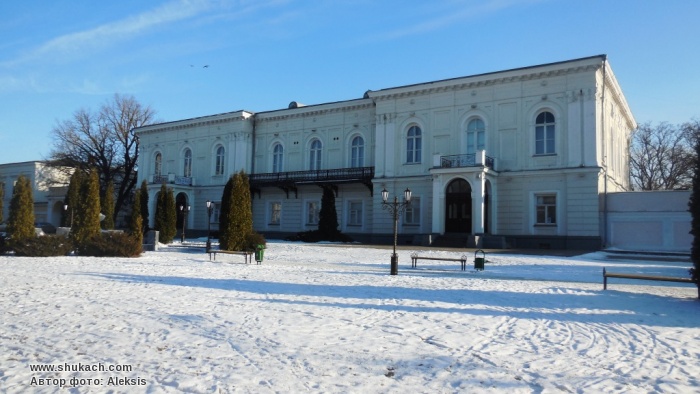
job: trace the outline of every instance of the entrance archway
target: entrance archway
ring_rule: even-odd
[[[182,206],[187,207],[188,203],[186,193],[181,192],[176,195],[175,202],[176,215],[177,221],[176,219],[176,224],[178,231],[183,228],[183,224],[184,216],[181,209]]]
[[[463,179],[456,179],[448,184],[446,192],[445,231],[449,233],[471,233],[472,229],[472,214],[471,187],[467,181]]]

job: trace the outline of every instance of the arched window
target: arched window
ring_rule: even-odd
[[[357,136],[352,139],[351,146],[351,167],[355,168],[364,166],[364,140],[361,136]]]
[[[421,163],[421,158],[422,144],[421,129],[417,126],[411,126],[408,131],[407,136],[407,163]]]
[[[309,170],[321,170],[322,145],[321,141],[317,139],[314,139],[311,144],[310,149],[310,165]]]
[[[191,177],[192,175],[192,151],[188,148],[187,148],[184,153],[184,161],[183,176],[186,177]]]
[[[475,119],[470,120],[467,126],[467,153],[470,154],[476,153],[476,151],[485,149],[485,125],[482,119],[478,118],[473,118]]]
[[[155,156],[154,165],[154,175],[157,176],[161,176],[162,174],[162,154],[158,151]]]
[[[276,173],[284,171],[283,170],[283,146],[279,143],[278,143],[274,145],[273,152],[273,165],[272,172]]]
[[[222,175],[224,174],[225,154],[225,150],[223,146],[219,146],[216,151],[215,171],[215,175]]]
[[[550,112],[545,111],[537,115],[535,125],[535,154],[540,155],[551,154],[555,154],[555,116]]]

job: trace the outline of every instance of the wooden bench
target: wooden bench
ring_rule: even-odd
[[[697,283],[690,278],[685,278],[662,276],[649,275],[637,274],[619,273],[607,272],[605,268],[603,268],[604,290],[607,290],[607,278],[618,278],[629,279],[646,280],[663,281],[685,283]],[[700,286],[698,286],[698,298],[700,298]]]
[[[253,252],[249,251],[236,251],[218,250],[210,249],[205,252],[209,254],[210,260],[216,260],[216,254],[223,254],[242,255],[244,256],[246,264],[252,264],[253,258]],[[260,264],[260,262],[257,263]]]
[[[412,264],[412,268],[417,268],[417,264],[418,260],[423,260],[446,261],[452,261],[461,263],[461,270],[465,272],[466,268],[467,256],[462,254],[461,258],[447,258],[429,257],[425,257],[419,256],[415,253],[411,255]]]

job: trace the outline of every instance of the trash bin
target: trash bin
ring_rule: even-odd
[[[475,251],[474,265],[474,269],[477,270],[484,270],[485,262],[485,253],[483,250],[479,249],[479,250]],[[479,253],[481,253],[481,257],[477,257]]]
[[[264,250],[265,246],[261,244],[258,244],[255,251],[255,259],[258,264],[260,264],[263,260],[264,254]]]

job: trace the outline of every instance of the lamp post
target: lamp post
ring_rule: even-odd
[[[208,236],[206,244],[206,251],[209,252],[211,248],[211,218],[214,208],[214,204],[212,201],[208,200],[206,202],[208,217]]]
[[[398,220],[399,215],[404,212],[410,204],[411,200],[411,191],[407,188],[404,192],[404,202],[399,202],[397,196],[394,196],[394,202],[388,202],[389,192],[385,189],[381,191],[382,199],[382,208],[390,212],[393,216],[394,227],[393,229],[394,233],[393,252],[391,259],[391,275],[398,275],[398,256],[396,252],[397,242]]]
[[[70,227],[72,228],[73,216],[73,211],[71,208],[71,218],[69,226]],[[64,204],[64,210],[67,214],[68,207],[69,208],[68,204]]]
[[[188,214],[190,210],[190,206],[189,205],[185,206],[183,203],[181,206],[180,204],[180,209],[182,217],[182,226],[181,239],[181,243],[185,243],[185,234],[186,222],[187,214]]]

